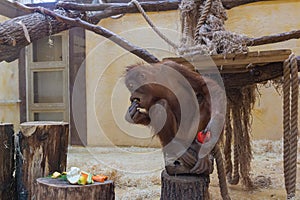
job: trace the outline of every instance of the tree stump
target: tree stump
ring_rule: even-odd
[[[172,176],[167,174],[166,170],[163,170],[161,174],[161,180],[162,184],[161,189],[161,200],[188,200],[186,199],[193,200],[208,200],[209,198],[209,190],[208,192],[209,184],[209,175],[180,175]]]
[[[15,191],[15,187],[13,173],[15,168],[14,161],[14,149],[13,134],[14,136],[13,124],[7,123],[0,123],[0,199],[3,200],[11,200],[16,199]]]
[[[36,178],[44,177],[56,171],[62,172],[66,170],[66,166],[67,154],[68,143],[69,127],[67,123],[61,122],[26,122],[21,124],[22,139],[21,140],[21,148],[24,159],[22,167],[22,181],[28,193],[28,199],[34,198],[36,183]]]
[[[113,181],[108,180],[103,183],[95,182],[94,184],[84,185],[71,185],[66,181],[57,179],[45,178],[37,178],[37,187],[36,200],[54,200],[58,199],[65,200],[74,200],[78,199],[95,200],[115,200],[114,185]]]

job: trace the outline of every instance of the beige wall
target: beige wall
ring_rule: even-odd
[[[149,129],[144,127],[131,125],[124,121],[124,117],[126,110],[129,105],[129,94],[123,84],[121,78],[126,65],[133,64],[137,62],[141,62],[141,60],[104,38],[87,31],[87,84],[88,142],[89,145],[107,145],[111,144],[124,145],[134,145],[149,146],[158,145],[157,139],[152,139]],[[147,25],[140,15],[127,15],[117,20],[109,19],[101,21],[100,25],[109,29],[125,38],[134,44],[145,48],[159,58],[166,57],[172,55],[169,48]],[[164,12],[159,15],[149,14],[156,24],[163,24],[164,29],[161,30],[176,41],[178,39],[179,23],[173,20],[179,18],[178,12]]]
[[[0,63],[0,123],[13,123],[15,127],[15,130],[18,130],[19,124],[20,123],[19,118],[20,120],[19,113],[19,91],[18,86],[19,88],[18,73],[18,61],[10,62],[12,63],[7,63],[4,61]],[[7,20],[9,19],[0,15],[0,22]]]
[[[239,7],[231,10],[228,13],[229,19],[226,24],[228,30],[234,31],[238,33],[243,33],[251,37],[257,37],[277,33],[300,29],[300,1],[294,0],[276,0],[278,1],[256,3]],[[261,97],[258,97],[256,105],[253,111],[253,137],[257,139],[280,139],[282,136],[282,98],[278,94],[274,87],[268,87],[260,86],[260,92],[262,93]],[[251,50],[265,50],[286,48],[291,49],[296,55],[300,55],[300,40],[292,40],[284,42],[251,48]]]
[[[159,145],[157,140],[151,138],[150,130],[146,128],[127,124],[124,119],[125,110],[129,104],[128,100],[129,94],[120,79],[126,65],[129,65],[140,61],[137,57],[125,51],[113,43],[100,36],[87,32],[87,98],[88,120],[88,145],[107,145],[111,144],[124,145],[137,145],[146,146]],[[228,11],[229,20],[226,23],[227,29],[235,32],[242,33],[252,37],[256,37],[300,28],[300,2],[296,1],[277,1],[262,2],[238,7]],[[130,14],[118,19],[108,19],[101,21],[100,25],[124,37],[131,42],[139,46],[146,48],[157,57],[162,58],[172,54],[169,47],[152,31],[143,19],[140,14]],[[273,87],[260,87],[261,96],[258,99],[253,112],[253,137],[256,139],[281,139],[282,131],[281,123],[282,119],[282,101],[280,97]],[[180,30],[179,13],[174,11],[172,12],[150,13],[150,17],[158,27],[162,28],[166,35],[178,42],[178,37]],[[288,48],[292,49],[298,55],[300,55],[300,40],[292,40],[278,44],[268,45],[252,49],[254,50]]]

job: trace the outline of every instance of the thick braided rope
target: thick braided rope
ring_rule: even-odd
[[[239,183],[240,175],[239,171],[240,163],[240,156],[242,152],[240,152],[241,139],[239,135],[240,133],[240,129],[238,129],[242,126],[241,121],[236,119],[241,119],[241,116],[239,112],[233,112],[233,134],[234,138],[233,157],[233,175],[231,174],[227,174],[229,184],[236,185]]]
[[[298,97],[299,93],[298,84],[298,68],[296,58],[293,53],[289,58],[289,59],[284,62],[283,70],[284,80],[283,86],[284,98],[283,107],[284,117],[283,121],[284,131],[284,172],[285,184],[287,195],[287,199],[292,199],[295,197],[296,187],[297,162],[298,125]]]
[[[141,13],[142,14],[144,18],[153,30],[167,43],[175,49],[177,50],[178,49],[178,45],[173,42],[170,40],[161,32],[159,30],[153,23],[140,4],[137,0],[132,0],[131,3],[133,3]]]
[[[296,189],[296,185],[297,165],[297,154],[298,134],[298,102],[299,88],[298,71],[298,67],[296,58],[294,54],[292,54],[291,57],[291,79],[292,84],[291,87],[292,91],[291,98],[291,126],[290,155],[291,162],[290,171],[291,169],[290,175],[291,193],[294,197],[295,195]]]
[[[227,108],[226,119],[225,124],[226,122],[225,129],[225,142],[224,147],[225,165],[225,171],[228,178],[230,177],[231,179],[232,175],[232,165],[231,154],[232,134],[233,133],[232,130],[231,122],[230,109],[228,105]]]
[[[290,63],[287,59],[284,63],[283,68],[283,142],[284,147],[283,151],[284,161],[284,172],[285,186],[288,194],[290,192],[289,185],[290,169],[289,171],[290,163],[290,147],[289,149],[290,143],[289,144],[290,138]]]
[[[210,12],[212,4],[212,0],[206,0],[206,2],[203,10],[197,24],[194,37],[194,40],[196,44],[199,44],[200,40],[200,30],[201,26],[205,23]]]
[[[240,175],[239,174],[239,163],[240,165],[239,156],[238,145],[234,144],[234,150],[233,167],[233,175],[231,174],[227,174],[228,180],[228,182],[232,185],[237,185],[239,182]]]
[[[186,44],[190,45],[189,44],[188,40],[190,39],[189,33],[191,32],[190,27],[186,24],[188,24],[188,18],[189,17],[185,16],[183,22],[184,20],[183,26],[182,41],[183,44],[188,45]]]
[[[218,144],[217,143],[213,150],[213,155],[216,160],[217,170],[219,182],[220,192],[221,190],[221,195],[223,200],[229,200],[231,199],[228,192],[228,188],[227,185],[225,172],[223,163],[222,152],[221,154],[220,148]]]

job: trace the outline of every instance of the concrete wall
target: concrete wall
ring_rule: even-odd
[[[86,31],[87,35],[87,99],[88,121],[88,145],[109,145],[113,144],[124,145],[159,146],[158,140],[152,138],[149,129],[128,124],[124,119],[124,115],[129,103],[128,99],[129,94],[121,81],[125,66],[141,61],[137,57],[125,51],[113,43],[107,40],[102,37]],[[241,6],[228,11],[228,15],[229,19],[226,24],[227,29],[234,32],[243,33],[249,36],[255,37],[297,29],[300,27],[300,1],[280,1],[278,0]],[[143,19],[140,14],[129,14],[117,19],[108,19],[101,21],[100,25],[124,37],[129,41],[139,46],[146,48],[157,57],[161,58],[173,55],[170,48],[152,31]],[[253,112],[253,137],[256,139],[280,139],[282,135],[282,102],[281,98],[272,86],[262,86],[259,91],[262,95],[258,99]],[[169,37],[178,42],[180,27],[180,17],[177,11],[170,12],[152,13],[149,15],[156,25],[162,29]],[[292,40],[287,42],[253,48],[251,50],[290,48],[298,55],[300,55],[300,40]]]
[[[20,121],[19,110],[19,102],[18,104],[19,96],[19,91],[18,86],[19,88],[18,73],[18,61],[15,61],[10,63],[2,62],[0,64],[0,123],[13,123],[15,127],[15,130],[18,130]],[[9,19],[0,15],[0,22],[7,20]]]

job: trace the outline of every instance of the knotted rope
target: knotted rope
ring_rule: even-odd
[[[205,23],[210,12],[212,4],[212,0],[206,0],[206,2],[203,10],[197,24],[195,33],[194,38],[194,40],[196,44],[200,43],[201,40],[200,35],[200,30],[201,26]]]
[[[287,199],[291,199],[295,197],[296,187],[297,161],[298,124],[298,97],[299,93],[298,82],[298,67],[296,58],[294,54],[291,54],[289,58],[284,62],[283,69],[283,118],[283,127],[284,131],[283,136],[284,148],[283,152],[284,160],[284,172],[285,186],[287,194]]]

